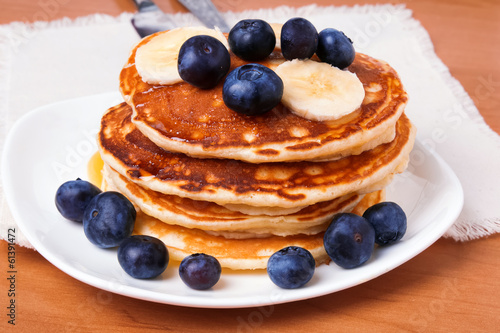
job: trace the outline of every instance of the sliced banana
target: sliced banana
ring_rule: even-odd
[[[226,37],[220,30],[203,27],[183,27],[167,31],[154,37],[147,43],[137,49],[135,57],[135,65],[138,72],[144,82],[151,84],[169,85],[184,81],[180,77],[178,72],[177,65],[179,51],[183,43],[188,39],[197,35],[208,35],[218,39],[229,49]]]
[[[283,26],[283,24],[281,23],[269,23],[275,34],[276,40],[276,44],[275,48],[278,50],[281,50],[281,30]]]
[[[282,103],[297,115],[312,120],[319,121],[336,120],[356,110],[362,104],[365,94],[363,85],[355,74],[345,70],[341,70],[326,63],[314,61],[309,59],[305,60],[293,59],[295,60],[285,62],[277,67],[275,71],[280,77],[284,84],[284,90],[282,99]]]

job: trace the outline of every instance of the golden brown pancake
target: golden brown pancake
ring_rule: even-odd
[[[194,253],[205,253],[213,256],[218,260],[222,267],[233,269],[265,269],[269,258],[273,253],[287,246],[300,246],[310,251],[318,264],[326,262],[328,258],[323,245],[323,233],[310,236],[298,235],[285,237],[275,236],[264,238],[230,239],[220,236],[211,235],[201,230],[185,228],[180,226],[167,224],[140,212],[136,218],[134,233],[144,235],[149,235],[158,238],[166,244],[171,259],[180,261],[185,257]]]
[[[212,255],[217,258],[222,267],[238,270],[249,269],[265,269],[269,258],[273,253],[287,246],[300,246],[309,250],[315,259],[317,265],[330,261],[323,247],[323,232],[313,235],[306,235],[302,234],[284,237],[278,236],[271,236],[263,238],[250,238],[232,239],[219,235],[214,235],[202,230],[167,224],[138,210],[133,234],[147,235],[159,238],[167,246],[171,260],[181,261],[187,256],[194,253],[204,253]],[[370,205],[380,202],[384,197],[384,190],[366,195],[364,200],[357,205],[356,210],[360,205],[363,211]],[[114,186],[107,183],[106,179],[103,179],[102,191],[117,190]]]
[[[290,207],[311,205],[318,202],[332,200],[343,195],[371,187],[397,172],[401,172],[407,161],[414,142],[415,132],[413,126],[405,115],[401,116],[396,125],[396,136],[393,141],[356,155],[329,162],[284,162],[255,164],[239,161],[219,159],[196,159],[183,154],[169,152],[157,146],[140,132],[131,121],[131,109],[127,104],[123,103],[110,109],[102,118],[98,141],[100,152],[105,163],[130,180],[146,188],[167,194],[190,198],[194,200],[211,201],[223,205],[229,203],[244,204],[254,206],[267,206]],[[371,191],[377,190],[372,187]]]
[[[303,208],[298,212],[286,215],[269,216],[265,215],[251,215],[229,210],[223,206],[218,205],[212,202],[194,200],[173,195],[169,195],[146,189],[130,181],[109,167],[105,167],[104,174],[106,182],[125,195],[140,209],[147,214],[169,224],[173,224],[191,228],[197,228],[202,230],[223,233],[228,236],[233,235],[240,238],[244,236],[243,232],[252,236],[272,234],[282,236],[297,234],[314,234],[325,230],[325,225],[330,222],[333,215],[340,212],[350,212],[362,199],[363,195],[352,193],[330,201],[322,202]]]
[[[244,269],[265,269],[270,256],[275,252],[287,246],[299,246],[309,250],[315,259],[317,265],[330,261],[323,247],[323,232],[315,235],[296,235],[284,237],[278,236],[272,236],[264,238],[229,239],[222,236],[213,235],[201,230],[166,224],[141,212],[137,216],[134,232],[138,234],[154,236],[163,241],[168,248],[171,259],[180,261],[185,257],[194,253],[204,253],[215,256],[223,267],[237,270]],[[380,192],[367,195],[367,202],[377,203],[381,196]]]
[[[149,41],[154,35],[144,39],[133,49],[129,58],[120,75],[120,89],[124,98],[134,109],[133,121],[141,132],[156,144],[167,150],[204,158],[220,158],[235,159],[255,163],[286,161],[317,160],[335,159],[359,153],[390,141],[394,138],[394,127],[407,102],[407,96],[396,73],[387,63],[359,53],[348,70],[356,74],[365,88],[365,98],[361,107],[350,114],[338,120],[326,122],[312,121],[296,115],[281,104],[264,115],[255,117],[242,115],[229,109],[222,100],[222,81],[213,89],[203,90],[184,82],[171,85],[151,85],[142,80],[135,67],[135,55],[137,48]],[[260,63],[272,68],[284,61],[280,52],[277,51]],[[231,70],[246,62],[231,54]]]
[[[386,189],[370,193],[369,194],[364,196],[361,201],[357,204],[351,212],[358,215],[362,216],[365,211],[370,207],[380,202],[386,201],[385,200],[385,190]]]

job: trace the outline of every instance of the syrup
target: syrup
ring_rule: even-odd
[[[89,181],[96,186],[100,188],[101,188],[102,180],[102,171],[104,164],[98,151],[89,159],[87,166],[87,172]]]

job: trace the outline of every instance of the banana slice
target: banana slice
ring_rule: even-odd
[[[137,49],[135,60],[135,65],[138,72],[144,82],[151,84],[169,85],[183,81],[178,74],[177,64],[179,51],[183,43],[188,39],[197,35],[208,35],[218,39],[229,49],[226,37],[220,30],[203,27],[183,27],[167,31],[154,37],[147,43]]]
[[[295,60],[285,62],[277,67],[275,71],[282,80],[284,84],[284,90],[282,99],[282,103],[297,115],[312,120],[319,121],[336,120],[356,110],[362,104],[365,94],[363,85],[356,75],[346,70],[341,70],[326,63],[314,61],[309,59],[305,60],[293,59]]]
[[[269,23],[275,34],[276,40],[276,44],[275,49],[280,50],[281,50],[281,30],[283,26],[283,24],[279,23]]]

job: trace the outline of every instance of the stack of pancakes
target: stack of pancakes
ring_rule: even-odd
[[[159,237],[168,247],[171,258],[179,260],[193,253],[202,252],[215,256],[223,267],[234,269],[250,269],[265,268],[270,255],[282,248],[291,245],[304,247],[312,253],[318,264],[327,261],[328,257],[323,247],[323,235],[333,215],[339,212],[353,212],[361,214],[367,207],[384,199],[383,191],[395,175],[406,168],[415,137],[414,128],[403,112],[408,98],[395,71],[385,63],[359,53],[348,70],[356,74],[365,87],[365,99],[357,110],[339,120],[319,122],[299,117],[281,104],[266,114],[258,116],[241,115],[226,107],[222,98],[222,83],[212,89],[202,90],[183,82],[172,85],[150,85],[142,80],[134,64],[136,50],[154,35],[140,42],[133,50],[120,75],[120,88],[125,102],[109,109],[102,118],[98,141],[101,156],[104,162],[104,188],[119,191],[128,197],[139,211],[134,232]],[[260,64],[273,68],[284,61],[278,50]],[[231,70],[245,63],[231,53]]]

